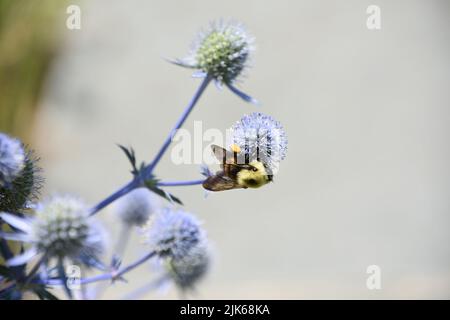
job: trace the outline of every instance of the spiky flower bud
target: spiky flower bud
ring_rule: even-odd
[[[39,205],[36,209],[36,216],[32,226],[33,237],[38,250],[45,252],[50,256],[65,257],[74,257],[78,255],[86,244],[91,232],[86,207],[84,203],[78,199],[68,196],[56,196]]]
[[[117,201],[115,209],[116,212],[122,221],[124,223],[130,226],[141,226],[146,223],[152,213],[156,212],[156,200],[152,193],[146,188],[139,188],[132,191]]]
[[[166,267],[168,274],[178,287],[183,290],[193,288],[196,283],[208,272],[210,264],[210,251],[205,242],[196,246],[189,251],[188,254],[181,258],[175,259],[171,259],[166,262]]]
[[[281,124],[270,116],[258,112],[243,116],[231,129],[233,143],[240,147],[247,163],[256,160],[260,161],[265,165],[267,169],[273,173],[276,171],[281,160],[285,158],[287,150],[287,141],[286,134]]]
[[[41,185],[42,179],[39,175],[40,169],[37,165],[37,160],[31,151],[26,151],[22,143],[18,140],[10,137],[0,132],[0,211],[11,212],[17,212],[27,207],[28,203],[36,199]]]
[[[205,234],[198,221],[193,215],[182,210],[174,210],[166,208],[152,217],[146,227],[146,234],[147,242],[156,253],[161,257],[168,257],[178,259],[185,257],[191,249],[204,240]]]

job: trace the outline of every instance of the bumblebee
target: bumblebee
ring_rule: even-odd
[[[258,188],[263,186],[272,181],[273,181],[273,176],[266,167],[263,162],[256,160],[249,162],[243,155],[245,160],[241,161],[243,156],[238,145],[232,145],[231,152],[225,149],[216,145],[211,145],[213,153],[218,160],[221,161],[221,170],[214,175],[210,176],[203,182],[203,186],[206,190],[213,191],[220,191],[244,188]]]

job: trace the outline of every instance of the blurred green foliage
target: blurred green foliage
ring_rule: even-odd
[[[56,27],[58,23],[64,28],[66,0],[0,0],[0,131],[16,136],[26,143],[31,141],[31,130],[39,96],[51,62],[57,52],[58,36],[61,29]],[[17,253],[20,247],[15,242],[9,242],[13,253]],[[2,230],[9,231],[5,225]],[[0,266],[3,262],[0,257]]]
[[[65,9],[66,1],[46,0],[0,0],[0,130],[19,137],[26,142],[30,142],[30,134],[38,100],[50,63],[55,55],[57,48],[58,29],[55,25],[62,20],[61,26],[64,27]]]

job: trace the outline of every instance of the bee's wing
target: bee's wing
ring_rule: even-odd
[[[212,144],[211,146],[213,153],[218,160],[219,160],[221,164],[234,164],[235,162],[235,157],[234,153],[231,152],[222,147]]]
[[[212,191],[222,191],[240,188],[243,188],[236,181],[225,175],[223,171],[220,172],[213,176],[208,177],[203,183],[203,187],[207,190]]]

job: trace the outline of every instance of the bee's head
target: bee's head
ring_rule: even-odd
[[[269,174],[265,167],[263,163],[259,161],[254,161],[247,165],[237,174],[238,182],[241,185],[250,188],[258,188],[264,185],[273,180],[273,175]]]

